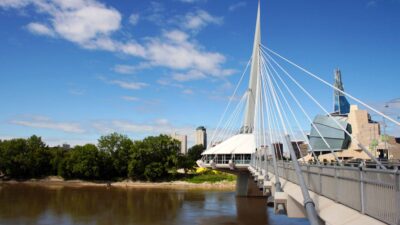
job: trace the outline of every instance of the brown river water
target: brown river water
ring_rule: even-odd
[[[236,198],[234,192],[217,190],[179,190],[150,188],[150,189],[91,187],[62,187],[53,188],[23,184],[0,184],[0,225],[37,225],[48,225],[52,224],[63,225],[75,224],[80,225],[112,225],[197,225],[249,225],[308,224],[306,219],[289,219],[281,215],[274,215],[271,208],[266,207],[266,200],[262,198]]]

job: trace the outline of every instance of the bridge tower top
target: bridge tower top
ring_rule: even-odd
[[[255,110],[256,105],[257,85],[259,81],[260,67],[260,49],[261,39],[260,16],[260,0],[258,3],[258,8],[257,15],[255,32],[253,48],[250,74],[250,78],[248,86],[248,94],[245,112],[244,123],[240,133],[253,133],[254,128]]]

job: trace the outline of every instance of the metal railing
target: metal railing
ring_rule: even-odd
[[[386,223],[396,225],[400,224],[400,174],[399,170],[387,170],[373,169],[362,167],[346,167],[322,165],[317,165],[301,164],[301,168],[307,186],[309,190],[326,197],[376,219]],[[298,180],[292,163],[288,162],[278,162],[278,169],[279,176],[298,185]],[[272,163],[268,163],[268,171],[274,173]]]

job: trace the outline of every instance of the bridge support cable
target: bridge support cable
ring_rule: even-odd
[[[273,123],[274,126],[279,129],[279,121],[281,122],[280,127],[283,128],[284,136],[282,143],[286,145],[291,157],[301,189],[304,200],[304,206],[306,210],[308,219],[312,225],[319,225],[319,220],[315,209],[315,205],[309,194],[308,189],[305,183],[304,178],[291,142],[290,137],[288,133],[288,127],[290,127],[289,121],[286,115],[286,121],[284,118],[284,109],[280,101],[279,96],[276,91],[272,80],[272,76],[264,63],[263,65],[266,72],[261,74],[264,78],[263,80],[268,83],[268,88],[265,89],[265,92],[268,92],[271,100],[269,102],[273,101],[274,104],[270,105],[270,110],[274,111],[279,115],[271,114],[275,117],[275,121]],[[277,132],[282,135],[282,132]]]
[[[281,98],[283,99],[285,103],[296,123],[299,129],[303,135],[303,137],[308,145],[311,146],[308,141],[308,139],[298,122],[297,118],[294,113],[286,98],[284,94],[272,73],[272,72],[266,63],[265,59],[263,57],[262,60],[264,69],[266,69],[268,73],[271,77],[273,82],[273,84],[278,90],[277,98],[279,104],[282,109],[284,108],[282,102]],[[290,123],[289,118],[285,110],[282,110],[285,121],[288,125],[289,131],[291,136],[295,138],[294,132]],[[297,148],[299,149],[299,154],[302,159],[303,163],[306,163],[303,155],[301,151],[300,152],[300,147],[297,141],[295,143]]]
[[[315,208],[315,204],[311,198],[306,185],[303,174],[298,161],[292,145],[289,143],[291,143],[290,136],[286,134],[286,141],[288,144],[288,148],[292,159],[292,163],[295,169],[297,176],[298,180],[302,193],[304,199],[304,203],[303,203],[307,213],[307,217],[311,225],[319,225],[319,222],[318,215]]]
[[[277,105],[271,103],[274,103],[274,88],[269,81],[268,77],[269,79],[268,71],[264,70],[265,71],[264,75],[264,79],[265,85],[266,86],[265,91],[270,100],[268,102],[271,104],[269,105],[272,117],[272,126],[275,130],[277,132],[273,132],[273,135],[276,143],[282,143],[282,148],[280,144],[277,145],[278,150],[282,157],[284,141],[284,137],[281,132],[278,131],[284,128],[280,127],[279,126],[277,111],[279,110]],[[282,159],[280,160],[283,160],[283,156]]]
[[[310,144],[308,139],[300,125],[300,124],[295,114],[294,113],[292,108],[288,102],[288,101],[283,93],[283,92],[275,78],[271,70],[268,65],[269,64],[265,64],[265,65],[267,69],[271,75],[273,81],[285,103],[287,108],[288,108],[298,128],[302,134],[303,137],[305,141],[308,145],[311,150],[313,150],[311,145]],[[303,163],[306,163],[301,151],[299,151],[301,157],[303,161]],[[289,127],[292,137],[294,134],[293,130],[290,125]],[[289,125],[290,124],[289,121],[288,117],[285,112],[286,121]],[[298,142],[296,142],[296,145],[299,150],[300,150],[300,145],[299,147]],[[263,58],[264,62],[265,63],[265,59],[264,60]]]
[[[216,134],[217,133],[220,126],[233,100],[236,95],[236,93],[238,90],[247,71],[252,60],[252,58],[251,56],[242,74],[236,87],[235,88],[233,93],[229,100],[227,105],[218,123],[217,124],[216,130],[214,131],[208,147],[207,148],[207,149],[210,148],[214,140],[214,138]]]
[[[261,125],[260,129],[262,129],[262,141],[264,149],[264,164],[263,166],[265,170],[265,172],[264,176],[267,181],[269,181],[268,168],[268,158],[267,145],[265,129],[264,110],[264,99],[262,93],[260,93],[261,102],[260,106],[261,110]],[[260,84],[262,81],[260,76],[260,78]],[[262,88],[261,90],[263,90]]]
[[[289,151],[292,161],[293,166],[294,166],[299,183],[301,188],[304,201],[304,207],[306,208],[307,216],[311,224],[316,225],[320,224],[318,218],[314,203],[309,194],[308,189],[305,183],[304,178],[291,142],[290,137],[288,133],[288,128],[290,125],[287,120],[284,119],[284,114],[281,112],[284,112],[282,105],[279,100],[279,96],[276,91],[272,79],[272,75],[265,65],[264,63],[265,75],[267,76],[265,80],[269,83],[269,93],[272,97],[274,103],[275,109],[278,114],[280,123],[284,133],[284,140],[282,140],[282,144],[286,144],[287,148]],[[275,122],[279,123],[275,113]],[[283,134],[282,133],[278,131],[279,134]],[[277,126],[278,128],[278,124],[274,124]]]
[[[378,160],[371,154],[369,152],[366,147],[362,145],[361,142],[356,139],[334,118],[332,116],[315,98],[295,79],[278,63],[267,53],[266,53],[269,59],[270,59],[283,71],[285,75],[289,77],[289,79],[293,81],[315,104],[326,113],[331,120],[336,123],[337,126],[348,135],[359,145],[357,146],[362,146],[361,148],[363,151],[365,153],[373,160],[383,169],[387,168]]]
[[[269,98],[268,100],[266,91],[262,92],[264,98],[266,111],[268,128],[269,141],[269,145],[272,158],[272,162],[273,166],[275,181],[275,188],[277,192],[281,192],[283,191],[281,185],[279,177],[279,171],[278,169],[276,155],[275,144],[273,144],[272,130],[271,125],[271,114],[269,104]],[[261,71],[262,90],[266,90],[266,86],[263,71]]]
[[[321,138],[325,145],[326,145],[333,155],[338,163],[342,163],[341,162],[334,151],[332,149],[330,145],[322,134],[318,127],[316,125],[313,121],[300,102],[290,89],[286,83],[279,74],[275,68],[265,56],[265,58],[268,64],[272,69],[275,73],[276,75],[290,95],[295,102],[296,104],[301,110],[318,134]],[[316,154],[313,151],[314,155]],[[282,69],[284,68],[279,67]],[[308,140],[308,139],[309,138],[305,139]]]
[[[238,117],[241,113],[242,112],[244,103],[248,96],[248,92],[246,92],[242,97],[235,108],[233,112],[226,122],[225,126],[223,128],[219,134],[221,139],[223,140],[225,137],[231,133],[234,125],[233,123],[238,120],[237,119]],[[218,138],[218,135],[215,137]]]
[[[307,74],[321,82],[337,91],[355,101],[360,104],[376,113],[392,122],[397,125],[400,126],[400,122],[399,122],[387,115],[379,111],[365,103],[359,99],[346,92],[339,89],[321,78],[313,73],[295,63],[272,50],[267,47],[260,44],[263,48],[282,59],[285,61],[301,70]]]

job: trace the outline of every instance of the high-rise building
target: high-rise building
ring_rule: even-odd
[[[335,72],[335,82],[334,86],[338,89],[340,90],[340,91],[336,90],[334,90],[334,113],[341,115],[347,115],[350,111],[350,105],[348,101],[345,96],[341,91],[344,91],[344,89],[341,76],[341,71],[338,69],[336,69]]]
[[[187,135],[180,135],[175,132],[175,133],[172,134],[171,137],[172,138],[179,141],[181,143],[180,152],[183,154],[187,154]]]
[[[196,129],[196,145],[203,145],[206,149],[207,145],[207,137],[206,128],[203,126],[201,126]]]

